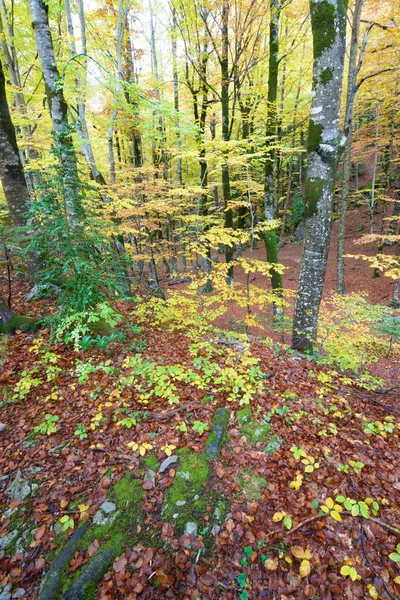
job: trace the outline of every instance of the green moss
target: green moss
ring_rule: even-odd
[[[310,119],[308,131],[307,142],[307,148],[308,154],[316,150],[322,141],[323,125],[319,123],[315,123],[312,118]]]
[[[151,453],[143,457],[143,461],[147,467],[157,473],[160,463],[157,457],[154,453]]]
[[[278,452],[283,441],[281,437],[278,435],[274,434],[270,436],[264,449],[264,453],[265,452],[272,454]]]
[[[241,489],[240,495],[245,497],[247,501],[251,502],[255,500],[259,500],[263,495],[264,490],[267,488],[268,484],[267,480],[261,476],[254,475],[250,468],[248,468],[242,471],[237,480],[238,484],[240,485]]]
[[[246,424],[242,429],[242,434],[251,442],[255,444],[261,441],[265,441],[270,430],[270,423],[261,423],[253,420]]]
[[[320,76],[320,81],[324,86],[328,84],[333,78],[333,69],[330,67],[326,67],[328,68],[323,69]]]
[[[32,318],[15,315],[4,324],[0,326],[0,333],[7,334],[12,334],[16,332],[14,331],[20,330],[26,333],[34,333],[40,328],[41,324],[40,320]]]
[[[198,525],[198,533],[203,535],[206,546],[211,547],[213,540],[212,525],[223,523],[229,510],[229,505],[226,500],[217,493],[210,481],[210,470],[206,453],[197,453],[190,451],[180,452],[180,464],[171,487],[165,492],[162,512],[164,519],[174,525],[178,534],[184,531],[186,523],[195,521]],[[206,522],[204,517],[208,514],[210,518]]]
[[[237,411],[236,415],[239,423],[241,425],[245,425],[250,420],[252,413],[251,409],[249,405],[247,405],[242,409]]]
[[[309,177],[306,182],[305,191],[306,211],[306,215],[310,217],[317,213],[318,208],[318,204],[321,198],[324,186],[324,179],[317,177],[313,178]]]
[[[324,51],[332,47],[336,37],[335,22],[335,18],[336,14],[334,5],[327,0],[318,1],[316,0],[310,0],[313,37],[313,49],[314,59],[319,58]]]
[[[131,478],[129,471],[128,474],[114,485],[110,492],[110,499],[116,502],[118,507],[123,508],[132,503],[136,503],[141,501],[143,497],[143,490],[138,479]]]

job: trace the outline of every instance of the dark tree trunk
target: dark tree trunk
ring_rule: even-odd
[[[16,226],[27,226],[28,218],[30,197],[18,148],[14,126],[12,122],[6,95],[5,80],[2,64],[0,60],[0,177],[6,200],[13,221]]]
[[[270,12],[269,61],[268,90],[268,108],[266,132],[266,143],[267,145],[265,167],[264,198],[264,208],[266,221],[271,222],[276,218],[275,193],[274,172],[276,168],[275,163],[276,152],[274,147],[277,140],[277,100],[279,59],[278,55],[279,47],[279,28],[280,4],[280,0],[270,0]],[[276,228],[265,232],[264,237],[267,262],[272,265],[279,264],[278,253],[278,248],[279,236]],[[282,279],[282,275],[279,270],[271,267],[271,280],[272,290],[281,297],[283,284]],[[274,312],[278,313],[278,308],[274,305]]]

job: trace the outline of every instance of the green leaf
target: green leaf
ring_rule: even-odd
[[[247,577],[245,573],[240,573],[236,578],[236,580],[241,587],[244,588],[246,585],[247,581]]]
[[[397,563],[398,562],[400,562],[400,554],[396,553],[398,552],[394,552],[390,554],[389,553],[389,558],[393,561]]]
[[[354,504],[351,509],[351,513],[353,517],[354,517],[358,516],[360,512],[360,508],[359,504]]]
[[[292,521],[291,517],[287,515],[287,516],[284,517],[283,522],[284,526],[288,529],[291,529],[292,527]]]
[[[251,557],[254,551],[252,547],[253,546],[247,546],[243,548],[243,550],[248,557]]]
[[[246,590],[242,590],[239,594],[239,598],[242,600],[247,600],[249,599],[248,592]]]

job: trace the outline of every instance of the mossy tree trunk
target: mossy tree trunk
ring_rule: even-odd
[[[20,316],[15,313],[9,306],[2,296],[0,294],[0,333],[12,334],[17,330],[21,330],[27,332],[34,332],[39,328],[40,322],[36,319]]]
[[[222,10],[221,47],[220,63],[221,75],[221,107],[222,129],[222,142],[228,142],[230,138],[229,118],[229,86],[230,82],[229,67],[229,0],[223,0]],[[229,229],[233,229],[233,210],[229,207],[231,198],[230,175],[227,154],[222,164],[222,190],[225,213],[225,219],[224,226]],[[227,245],[225,249],[225,258],[228,265],[227,280],[229,284],[233,284],[234,271],[232,262],[234,250],[233,245]]]
[[[292,347],[300,351],[311,351],[316,340],[319,314],[326,270],[332,223],[334,188],[339,157],[344,146],[345,138],[340,132],[339,123],[346,35],[346,24],[347,4],[346,0],[310,0],[313,43],[313,84],[312,103],[307,142],[308,158],[308,169],[305,188],[306,218],[305,225],[305,239],[299,277],[293,324]]]
[[[278,81],[279,59],[278,55],[279,49],[279,32],[280,0],[270,0],[270,20],[269,53],[268,98],[268,109],[266,131],[266,154],[265,169],[264,192],[264,206],[265,218],[267,222],[273,221],[276,216],[276,204],[274,179],[275,175],[276,154],[275,147],[277,140],[277,103]],[[279,235],[277,229],[272,229],[265,232],[264,238],[267,262],[272,265],[271,272],[271,283],[273,292],[281,297],[283,284],[282,279],[282,274],[272,266],[279,263],[278,252]],[[278,307],[274,303],[274,312],[276,315],[279,311]]]

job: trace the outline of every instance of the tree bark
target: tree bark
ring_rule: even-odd
[[[105,179],[97,167],[92,146],[90,141],[86,119],[86,106],[84,98],[84,82],[81,78],[77,70],[77,74],[75,80],[77,98],[76,100],[78,116],[76,123],[76,130],[81,142],[81,148],[90,171],[92,179],[100,185],[106,185]],[[72,56],[77,56],[77,50],[73,22],[70,4],[70,0],[64,0],[65,10],[67,23],[68,33],[70,37],[70,43]],[[83,4],[79,13],[80,18],[82,50],[81,54],[85,56],[87,51],[86,46],[85,18],[84,17]],[[80,0],[81,5],[83,0]]]
[[[221,31],[222,37],[221,55],[220,59],[221,81],[221,107],[222,129],[222,142],[228,142],[230,138],[230,129],[229,124],[230,120],[229,113],[229,86],[230,82],[229,69],[229,0],[223,0],[222,11],[222,27]],[[225,221],[224,226],[229,229],[233,229],[233,209],[228,207],[231,200],[230,175],[226,152],[222,165],[222,191],[225,213]],[[229,266],[227,272],[227,280],[229,284],[233,284],[234,271],[232,263],[234,250],[233,245],[227,245],[225,249],[225,254],[226,262]]]
[[[313,38],[313,86],[311,116],[309,125],[307,145],[308,153],[308,170],[305,188],[306,216],[304,246],[298,284],[293,323],[292,348],[301,351],[311,351],[316,341],[319,312],[326,270],[332,222],[334,188],[338,162],[346,138],[341,135],[339,126],[340,108],[345,50],[347,4],[346,0],[310,0],[311,19]]]
[[[264,192],[264,206],[265,218],[268,223],[275,219],[276,206],[275,205],[274,181],[275,159],[276,153],[274,147],[277,141],[277,104],[279,60],[278,56],[279,48],[279,30],[280,0],[270,0],[270,13],[269,58],[268,93],[268,107],[266,131],[266,142],[267,146],[266,153],[265,169]],[[267,262],[272,265],[279,264],[278,253],[278,248],[279,236],[277,230],[269,230],[264,233],[264,238]],[[271,271],[271,283],[273,292],[281,296],[283,287],[282,274],[272,266]],[[274,312],[276,315],[279,311],[278,307],[274,303]]]
[[[67,115],[67,104],[64,97],[60,75],[57,67],[52,38],[48,17],[48,9],[43,0],[29,0],[29,4],[32,22],[41,69],[43,74],[46,94],[52,122],[56,150],[58,154],[62,176],[65,208],[69,226],[71,231],[75,231],[79,225],[83,213],[79,195],[79,180],[76,159],[71,132]]]
[[[13,222],[17,226],[27,226],[28,220],[30,197],[19,152],[14,126],[12,122],[6,95],[4,71],[0,60],[0,177],[6,200]]]
[[[337,290],[339,294],[345,294],[344,261],[345,245],[346,217],[350,190],[351,168],[352,133],[353,129],[352,125],[356,90],[356,79],[361,65],[357,65],[357,58],[358,52],[361,16],[364,0],[356,0],[353,13],[348,73],[347,84],[346,109],[345,122],[345,134],[348,138],[343,160],[343,167],[342,190],[339,206],[338,233],[337,260]]]

